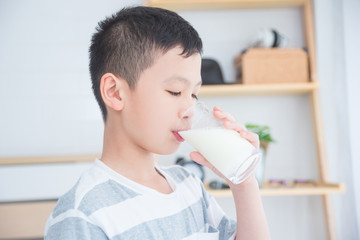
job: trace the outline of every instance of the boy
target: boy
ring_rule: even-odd
[[[96,159],[93,167],[83,173],[76,185],[60,199],[45,227],[45,239],[235,239],[270,239],[256,181],[253,175],[243,183],[235,185],[228,181],[234,196],[237,215],[237,223],[227,218],[215,201],[206,191],[200,180],[179,166],[164,168],[154,165],[154,154],[169,154],[176,151],[181,142],[176,131],[177,121],[181,118],[190,118],[182,115],[189,107],[195,104],[201,84],[201,59],[202,43],[196,31],[183,19],[175,13],[163,9],[144,7],[125,8],[100,23],[97,31],[93,36],[90,51],[90,70],[94,94],[100,106],[105,124],[103,150],[101,159]],[[214,107],[214,115],[218,118],[223,119],[225,127],[234,129],[258,148],[259,142],[257,135],[248,132],[228,114]],[[192,152],[192,159],[212,169],[218,174],[222,176],[199,152]]]

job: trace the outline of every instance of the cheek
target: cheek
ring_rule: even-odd
[[[152,98],[144,98],[142,99],[138,98],[130,107],[131,116],[128,120],[130,125],[131,123],[136,130],[136,134],[138,138],[141,135],[143,141],[155,141],[157,137],[162,136],[168,132],[172,126],[171,123],[169,111],[165,105],[160,99]]]
[[[143,114],[143,119],[147,119],[146,120],[143,124],[143,126],[146,126],[146,131],[150,133],[151,134],[155,134],[160,135],[168,133],[171,130],[172,126],[171,114],[168,108],[167,110],[164,106],[158,105],[158,106],[149,111],[148,110],[144,116]]]
[[[134,96],[128,109],[129,117],[127,118],[128,128],[134,140],[140,145],[147,150],[157,154],[169,154],[175,152],[180,145],[172,135],[172,130],[175,130],[177,121],[177,115],[175,103],[170,100],[167,96],[160,93],[156,94],[148,95],[144,92],[142,95]]]

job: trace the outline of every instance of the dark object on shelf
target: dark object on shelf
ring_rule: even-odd
[[[222,73],[220,66],[217,61],[213,60],[214,59],[203,58],[202,61],[201,70],[201,74],[203,85],[223,84],[224,84],[224,81]]]
[[[255,36],[254,37],[250,46],[252,48],[283,48],[287,46],[288,41],[288,37],[284,34],[280,32],[277,30],[270,28],[262,28],[257,31]]]
[[[214,180],[216,181],[212,181],[209,183],[209,187],[212,189],[228,189],[229,187],[229,185],[225,183],[218,181]]]
[[[191,160],[186,160],[186,159],[182,157],[178,157],[176,160],[176,164],[182,166],[192,173],[199,177],[203,182],[205,175],[205,173],[203,168],[204,167],[199,164]]]

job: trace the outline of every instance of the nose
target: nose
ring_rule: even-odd
[[[179,120],[177,124],[177,130],[186,130],[191,129],[192,121],[193,123],[193,118],[195,114],[195,103],[191,102],[193,103],[185,105],[181,108],[183,109],[178,113]]]
[[[179,119],[192,119],[193,115],[194,117],[195,109],[195,103],[190,104],[189,106],[189,104],[184,107],[180,112],[179,110],[179,116],[178,114]]]

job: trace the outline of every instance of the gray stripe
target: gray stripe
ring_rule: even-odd
[[[190,176],[190,173],[184,168],[180,166],[174,166],[167,168],[163,169],[166,173],[170,175],[177,183],[180,183]]]
[[[206,209],[203,201],[199,199],[199,201],[178,213],[174,215],[163,218],[161,218],[142,223],[128,230],[121,234],[115,236],[111,239],[114,240],[129,239],[136,240],[138,239],[157,240],[181,239],[198,232],[205,227],[205,225],[207,222],[206,213]]]
[[[108,207],[139,195],[139,194],[132,190],[124,186],[113,180],[109,180],[105,182],[100,184],[99,184],[89,191],[83,198],[79,206],[79,210],[83,212],[85,215],[89,216],[94,212],[104,207]]]
[[[217,228],[218,229],[220,233],[219,234],[219,239],[229,239],[233,234],[236,230],[236,223],[235,221],[230,219],[225,216],[224,216],[220,222]]]
[[[210,233],[214,233],[219,231],[218,230],[212,226],[209,226],[208,232]]]
[[[44,239],[47,240],[57,240],[61,239],[72,240],[87,240],[91,239],[98,240],[104,240],[109,238],[106,235],[99,227],[88,222],[81,218],[71,217],[72,218],[67,218],[62,221],[51,226],[48,231]]]
[[[74,187],[71,189],[65,194],[61,197],[60,197],[52,214],[53,218],[54,218],[62,213],[63,213],[69,210],[69,209],[73,209],[75,204],[75,196],[76,190],[79,184],[79,180]]]
[[[206,190],[204,186],[201,184],[201,187],[203,198],[205,202],[206,208],[210,207],[209,206],[209,204],[211,196]]]

